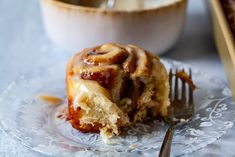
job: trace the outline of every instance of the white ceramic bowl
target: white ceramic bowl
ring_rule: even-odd
[[[176,0],[169,4],[149,9],[127,11],[123,10],[111,10],[87,7],[70,4],[55,0],[41,0],[43,14],[45,26],[50,38],[56,43],[66,49],[73,51],[79,51],[85,48],[101,44],[113,42],[124,44],[135,44],[158,54],[163,53],[174,45],[181,33],[184,23],[186,8],[187,4],[187,0]]]

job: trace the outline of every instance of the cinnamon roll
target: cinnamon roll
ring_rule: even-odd
[[[111,137],[119,134],[121,128],[131,124],[144,121],[148,117],[161,117],[167,115],[167,108],[169,105],[168,92],[169,94],[169,85],[167,72],[163,65],[160,61],[158,57],[154,56],[145,50],[133,45],[105,44],[103,45],[86,49],[81,52],[76,54],[67,65],[66,78],[69,114],[72,126],[77,129],[83,132],[100,132],[107,137]]]

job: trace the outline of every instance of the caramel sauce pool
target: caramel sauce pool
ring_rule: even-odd
[[[38,96],[39,100],[41,100],[49,104],[56,106],[61,104],[65,101],[64,100],[58,97],[49,95],[40,95]]]

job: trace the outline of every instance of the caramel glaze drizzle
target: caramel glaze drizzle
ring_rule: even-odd
[[[116,100],[120,100],[127,97],[131,99],[132,103],[136,104],[138,99],[142,93],[145,85],[140,79],[143,73],[149,76],[151,72],[152,64],[152,60],[154,57],[149,53],[144,50],[131,45],[126,46],[126,47],[115,44],[107,44],[109,45],[95,47],[93,48],[84,50],[83,52],[78,54],[72,62],[72,68],[74,73],[78,74],[78,77],[85,80],[93,80],[98,82],[102,86],[107,89],[111,94],[114,89],[119,89],[119,94],[118,99],[113,98],[113,101],[118,104],[119,103],[114,101]],[[137,105],[130,105],[134,107],[129,114],[131,120],[133,116],[137,109]],[[117,87],[118,82],[122,82],[121,84],[121,88]],[[137,75],[141,73],[141,76]]]

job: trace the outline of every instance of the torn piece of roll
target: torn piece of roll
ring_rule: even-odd
[[[163,64],[161,63],[159,58],[151,54],[147,51],[143,49],[133,45],[107,44],[86,49],[81,52],[76,54],[67,65],[66,78],[69,114],[72,126],[77,129],[83,132],[101,132],[102,135],[109,138],[120,133],[121,128],[137,122],[143,122],[148,117],[161,117],[167,115],[167,108],[169,105],[169,98],[168,100],[169,89],[168,74]]]

